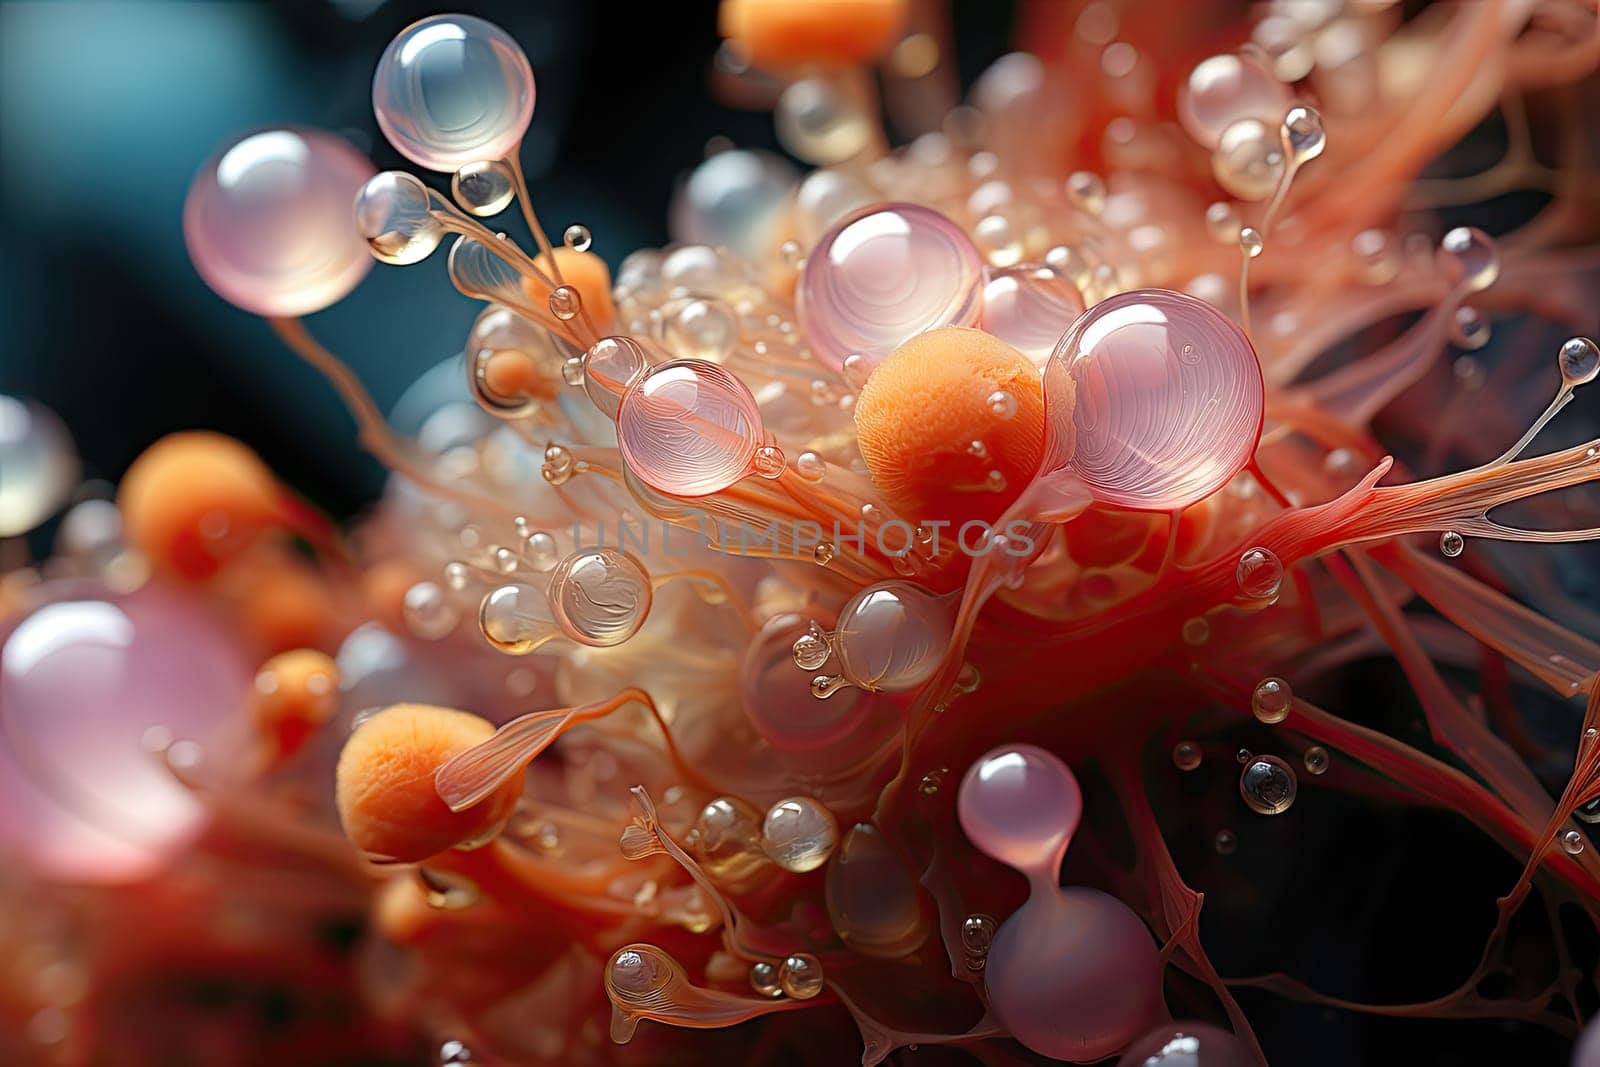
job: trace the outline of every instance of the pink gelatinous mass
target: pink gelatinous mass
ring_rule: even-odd
[[[796,292],[797,314],[815,355],[836,368],[851,354],[860,354],[875,365],[913,335],[939,326],[976,324],[980,310],[983,260],[963,229],[936,211],[914,204],[888,203],[869,206],[847,217],[822,237],[808,255]]]
[[[1259,363],[1249,340],[1233,322],[1209,304],[1180,293],[1153,289],[1132,291],[1101,301],[1079,318],[1057,346],[1045,371],[1047,438],[1042,474],[1065,464],[1089,487],[1096,501],[1137,510],[1176,510],[1193,504],[1215,492],[1250,462],[1260,437],[1264,408],[1264,385]]]
[[[991,750],[967,769],[958,793],[958,816],[964,834],[985,854],[1018,870],[1033,879],[1055,884],[1062,858],[1082,816],[1082,795],[1074,775],[1063,761],[1048,750],[1029,744],[1010,744]]]
[[[303,128],[274,128],[252,134],[232,144],[204,166],[191,184],[184,208],[184,235],[189,255],[201,277],[220,296],[244,310],[263,316],[300,316],[324,309],[347,295],[372,267],[372,258],[350,215],[355,195],[376,171],[369,160],[349,143],[331,134]]]
[[[151,728],[164,740],[211,742],[222,723],[242,710],[251,678],[244,656],[225,631],[195,603],[157,586],[111,598],[94,589],[68,589],[21,620],[0,645],[0,721],[5,728],[0,760],[0,832],[53,875],[74,880],[110,881],[147,876],[202,828],[206,816],[200,803],[175,780],[148,745]]]
[[[633,472],[651,487],[674,496],[699,497],[723,490],[751,472],[754,455],[765,435],[758,403],[741,380],[717,364],[701,360],[679,360],[660,365],[642,376],[624,395],[616,417],[620,449]]]

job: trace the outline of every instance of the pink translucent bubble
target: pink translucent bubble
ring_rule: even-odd
[[[1020,351],[1042,369],[1056,344],[1084,308],[1083,300],[1076,287],[1052,268],[1038,265],[1025,265],[992,271],[983,291],[982,328]]]
[[[341,137],[303,128],[275,128],[252,134],[229,146],[203,167],[191,185],[184,208],[184,235],[189,254],[202,279],[219,295],[240,308],[262,316],[294,317],[322,310],[346,296],[370,270],[373,260],[351,217],[353,198],[375,171],[369,160]]]
[[[1048,750],[1029,744],[1012,744],[993,749],[967,769],[958,793],[958,816],[964,834],[987,855],[1030,876],[1054,884],[1065,850],[1082,817],[1082,797],[1076,778],[1064,762]]]
[[[534,78],[526,56],[511,37],[492,23],[468,15],[448,14],[426,18],[404,29],[387,47],[377,65],[373,82],[373,108],[380,127],[391,144],[408,159],[429,170],[450,173],[471,162],[508,158],[515,153],[531,121],[535,99]]]
[[[111,598],[96,590],[68,589],[18,622],[0,646],[0,834],[48,875],[71,880],[116,881],[147,876],[204,828],[205,811],[146,745],[157,738],[204,743],[216,739],[219,726],[242,710],[252,675],[240,650],[196,604],[157,586]]]
[[[1262,65],[1250,57],[1236,54],[1222,54],[1208,58],[1197,65],[1179,91],[1178,114],[1180,122],[1195,141],[1209,149],[1216,148],[1224,131],[1237,121],[1253,118],[1275,132],[1292,104],[1292,95],[1287,87]]]
[[[764,433],[759,406],[743,382],[717,364],[692,359],[669,362],[651,369],[624,394],[617,416],[618,441],[624,458],[637,477],[660,492],[683,497],[701,497],[725,489],[751,472],[755,452],[762,444]]]
[[[826,233],[809,253],[796,291],[797,315],[816,356],[836,367],[848,356],[857,353],[876,364],[911,336],[929,329],[949,325],[976,325],[981,306],[982,259],[963,229],[936,211],[910,203],[875,204],[852,214]]]
[[[1083,887],[1036,887],[1028,902],[1000,926],[986,959],[985,982],[995,1014],[1015,1038],[1034,1052],[1069,1062],[1088,1064],[1119,1052],[1160,1018],[1162,1009],[1159,953],[1152,936],[1139,917],[1118,899],[1095,889]]]
[[[1055,464],[1068,465],[1100,502],[1141,510],[1175,510],[1191,505],[1216,491],[1251,461],[1260,436],[1264,406],[1264,385],[1258,360],[1248,339],[1232,321],[1207,303],[1176,292],[1152,289],[1128,292],[1102,301],[1080,317],[1055,348],[1044,375],[1048,421],[1044,473]]]
[[[1256,1061],[1243,1042],[1227,1030],[1205,1023],[1180,1021],[1163,1023],[1133,1043],[1117,1062],[1117,1067],[1253,1067]]]

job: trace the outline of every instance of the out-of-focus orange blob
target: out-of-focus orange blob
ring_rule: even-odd
[[[603,335],[611,333],[615,318],[615,310],[611,293],[610,269],[596,253],[560,246],[552,249],[555,264],[560,270],[562,283],[577,291],[583,308],[596,329]],[[525,278],[523,284],[535,308],[542,312],[548,311],[551,288],[538,280]],[[554,275],[549,256],[541,253],[534,261],[553,281]],[[514,391],[502,395],[516,395]]]
[[[290,502],[268,468],[251,449],[230,437],[198,431],[172,434],[150,446],[127,471],[117,492],[124,533],[129,543],[146,555],[157,569],[193,581],[209,579],[225,563],[247,549],[263,531],[286,524]]]
[[[362,597],[368,616],[394,633],[406,632],[404,601],[406,593],[411,587],[424,579],[419,569],[413,563],[401,558],[393,558],[371,565],[361,574],[361,589]]]
[[[872,62],[887,52],[899,39],[907,20],[908,0],[723,0],[719,9],[719,31],[724,38],[734,43],[754,66],[771,69],[789,68],[811,63],[827,65],[846,65]]]
[[[521,777],[514,777],[486,800],[462,812],[452,812],[435,790],[434,773],[445,761],[494,735],[494,727],[486,720],[467,712],[425,705],[402,704],[388,707],[362,722],[345,743],[336,770],[336,801],[342,824],[349,839],[361,850],[403,862],[417,862],[492,834],[511,815],[522,788]]]
[[[996,337],[975,329],[947,327],[919,334],[898,348],[869,378],[854,410],[861,452],[873,482],[888,502],[909,521],[943,520],[956,524],[975,519],[992,522],[1011,504],[1036,472],[1042,454],[1044,423],[1043,395],[1038,371],[1025,356]]]
[[[272,656],[256,674],[252,717],[259,735],[276,757],[287,758],[301,750],[312,735],[332,718],[338,707],[339,672],[333,660],[323,652],[310,649],[299,649]]]
[[[239,557],[218,580],[219,592],[234,600],[242,628],[269,654],[300,648],[333,648],[347,627],[333,590],[311,566],[282,549],[267,550]]]

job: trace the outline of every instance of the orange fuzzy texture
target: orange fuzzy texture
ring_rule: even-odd
[[[948,327],[924,332],[907,341],[871,374],[855,406],[855,419],[861,451],[874,485],[903,518],[913,522],[944,520],[959,526],[965,520],[995,521],[1035,474],[1042,455],[1044,408],[1039,373],[1025,356],[996,337],[975,329]],[[988,397],[1002,389],[1016,398],[1016,413],[1007,420],[994,414]],[[989,471],[1000,471],[1006,487],[998,492],[984,486]],[[968,452],[973,441],[982,441],[988,456],[981,459]]]
[[[252,450],[234,439],[210,432],[184,432],[167,436],[146,449],[127,471],[117,492],[126,540],[146,555],[157,569],[194,581],[210,578],[221,566],[247,548],[262,531],[284,524],[286,497],[268,468]]]
[[[274,656],[265,663],[257,675],[253,720],[262,737],[278,755],[286,757],[300,750],[315,731],[331,719],[337,710],[339,673],[334,661],[325,653],[310,649],[297,649]]]
[[[807,64],[848,65],[872,62],[887,52],[899,39],[907,20],[908,0],[722,0],[719,11],[719,32],[742,51],[752,65],[769,69],[785,69]]]
[[[553,248],[555,265],[561,270],[561,282],[578,291],[582,308],[587,314],[595,329],[602,335],[610,334],[615,318],[615,310],[611,293],[611,281],[609,269],[601,258],[592,252],[582,252],[563,246]],[[523,278],[523,285],[534,307],[541,312],[548,313],[551,288],[532,278]],[[536,265],[553,280],[555,276],[549,256],[542,253],[534,258]]]
[[[509,818],[522,789],[521,777],[514,777],[495,794],[463,812],[452,812],[436,792],[433,773],[447,760],[494,735],[494,727],[486,720],[467,712],[424,705],[394,705],[366,719],[345,743],[336,770],[336,802],[346,835],[360,850],[402,862],[419,862],[482,836]]]

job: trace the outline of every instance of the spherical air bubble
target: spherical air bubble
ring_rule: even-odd
[[[480,630],[493,648],[510,655],[527,655],[560,633],[548,595],[544,589],[524,583],[509,583],[487,593],[480,604],[479,619]]]
[[[1258,720],[1266,724],[1274,724],[1285,721],[1293,707],[1293,692],[1288,682],[1279,677],[1268,677],[1259,682],[1253,691],[1251,701],[1253,713]]]
[[[660,340],[675,357],[699,359],[717,363],[723,362],[740,341],[740,328],[737,314],[724,300],[689,298],[666,305],[662,310]]]
[[[1116,1067],[1251,1067],[1257,1062],[1243,1042],[1233,1034],[1217,1026],[1199,1022],[1180,1021],[1163,1023],[1134,1042],[1117,1062]]]
[[[678,360],[649,369],[624,395],[617,414],[619,446],[634,474],[651,487],[674,496],[697,497],[723,490],[751,472],[756,449],[764,443],[760,410],[749,390],[735,375],[715,364],[699,360]]]
[[[795,1000],[805,1000],[817,996],[822,990],[824,982],[823,968],[818,958],[806,953],[795,953],[785,958],[779,968],[779,983],[784,994]]]
[[[648,576],[638,561],[628,554],[608,548],[581,549],[564,558],[551,575],[549,598],[557,622],[566,636],[582,644],[599,647],[609,647],[622,643],[637,632],[647,618],[652,601],[652,586]]]
[[[201,830],[206,820],[205,806],[162,765],[161,748],[173,742],[208,745],[248,701],[253,670],[226,630],[197,603],[154,584],[126,596],[110,597],[92,585],[57,585],[55,597],[0,632],[0,712],[4,717],[4,740],[0,742],[0,838],[12,856],[23,854],[48,876],[95,882],[148,877]]]
[[[41,405],[0,394],[0,539],[27,533],[65,505],[79,479],[80,467],[70,434],[57,415]]]
[[[1242,554],[1236,567],[1235,578],[1241,596],[1249,600],[1270,600],[1278,596],[1284,573],[1283,564],[1277,555],[1269,549],[1262,547],[1252,547]]]
[[[852,684],[872,691],[903,692],[922,684],[935,672],[949,642],[951,620],[947,608],[921,587],[906,581],[888,580],[868,587],[855,594],[840,611],[834,643],[840,662],[840,673]]]
[[[408,588],[403,598],[403,613],[408,628],[413,635],[422,640],[429,641],[441,640],[453,632],[459,620],[459,614],[454,603],[444,589],[433,581],[417,582]]]
[[[1564,386],[1572,387],[1588,384],[1600,375],[1600,346],[1587,337],[1573,337],[1564,342],[1558,352],[1558,363]]]
[[[982,328],[1017,349],[1042,369],[1059,340],[1084,308],[1083,299],[1074,285],[1050,266],[1023,265],[991,271],[983,291]]]
[[[473,161],[460,168],[452,178],[452,191],[457,201],[475,216],[486,217],[495,215],[506,209],[515,197],[515,181],[513,169],[502,159]]]
[[[714,878],[727,882],[736,882],[765,865],[767,859],[761,849],[763,815],[750,804],[736,797],[721,797],[707,802],[684,840],[701,866]]]
[[[780,801],[769,808],[762,825],[761,848],[775,864],[792,873],[803,873],[820,867],[831,855],[838,840],[837,823],[831,811],[820,802],[809,797],[799,796]]]
[[[1449,282],[1468,293],[1478,292],[1490,287],[1498,277],[1500,267],[1497,243],[1489,235],[1474,227],[1456,227],[1446,233],[1440,241],[1438,259],[1441,272]]]
[[[778,139],[790,153],[807,162],[820,166],[838,164],[855,157],[865,148],[872,136],[872,126],[856,99],[838,85],[825,78],[813,77],[793,82],[784,90],[773,111]]]
[[[355,224],[360,237],[364,239],[372,256],[392,265],[408,265],[425,259],[438,247],[446,232],[430,212],[431,207],[428,188],[413,175],[399,171],[386,171],[374,176],[361,187],[355,201]]]
[[[1297,791],[1297,778],[1287,763],[1275,756],[1256,756],[1245,763],[1239,781],[1239,790],[1247,805],[1256,813],[1266,815],[1280,814],[1292,807]]]
[[[1253,57],[1235,54],[1223,54],[1208,58],[1197,65],[1179,91],[1178,117],[1185,130],[1203,147],[1216,148],[1224,131],[1241,119],[1252,119],[1275,131],[1291,105],[1292,96],[1287,87]]]
[[[826,907],[833,927],[848,947],[861,954],[884,959],[902,958],[920,947],[930,933],[916,881],[892,847],[871,823],[858,823],[847,832],[827,872],[825,886]]]
[[[373,108],[381,131],[398,152],[424,168],[449,174],[477,161],[506,159],[515,152],[531,121],[535,98],[534,78],[526,57],[513,39],[496,25],[470,15],[446,14],[423,19],[402,30],[383,52],[373,78]]]
[[[1032,744],[1011,744],[992,749],[968,768],[960,786],[957,803],[959,822],[968,839],[989,857],[1027,874],[1039,872],[1054,882],[1059,864],[1082,816],[1082,796],[1074,774],[1058,756]]]
[[[1079,318],[1055,349],[1045,373],[1048,449],[1072,442],[1070,466],[1089,485],[1097,502],[1142,510],[1172,510],[1192,505],[1219,489],[1252,460],[1260,433],[1265,406],[1262,372],[1250,342],[1234,322],[1204,301],[1166,290],[1136,290],[1101,301]]]
[[[623,394],[644,376],[648,365],[643,349],[634,339],[624,336],[601,338],[590,348],[583,358],[584,389],[595,405],[608,416],[615,420]]]
[[[963,229],[936,211],[914,204],[895,203],[870,206],[844,219],[820,239],[809,254],[796,291],[797,315],[816,356],[837,368],[850,353],[881,361],[913,335],[942,325],[974,325],[981,310],[982,258]]]
[[[800,175],[785,159],[765,151],[736,149],[717,153],[699,164],[675,196],[671,208],[671,231],[676,241],[728,247],[747,260],[758,260],[776,248],[779,224],[783,221],[790,195]]]
[[[369,160],[346,141],[331,134],[303,128],[276,128],[254,133],[230,145],[203,167],[190,186],[184,208],[184,238],[191,259],[205,283],[230,303],[258,315],[293,317],[320,311],[346,296],[370,270],[371,260],[349,217],[351,201],[375,170]]]
[[[1226,191],[1241,200],[1254,202],[1263,201],[1273,195],[1281,180],[1287,165],[1278,128],[1249,117],[1232,124],[1222,134],[1212,156],[1212,175]]]

